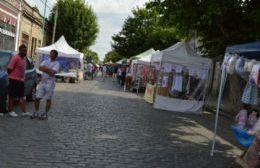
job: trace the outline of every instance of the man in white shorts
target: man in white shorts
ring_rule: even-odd
[[[38,118],[42,120],[47,119],[48,117],[48,113],[50,109],[51,105],[51,101],[53,94],[55,86],[55,74],[58,72],[59,68],[59,64],[56,60],[58,53],[56,50],[52,50],[50,53],[50,60],[46,60],[42,62],[39,68],[39,70],[43,72],[40,83],[37,87],[35,103],[35,112],[32,114],[31,119]],[[40,100],[42,99],[46,99],[46,107],[45,112],[39,113]]]

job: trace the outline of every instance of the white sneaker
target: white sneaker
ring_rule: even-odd
[[[4,116],[4,113],[0,113],[0,117]]]
[[[29,112],[27,112],[23,113],[22,111],[21,116],[30,116],[33,115]]]
[[[9,112],[8,115],[12,117],[18,117],[18,115],[14,112]]]

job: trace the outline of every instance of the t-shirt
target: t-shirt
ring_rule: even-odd
[[[40,66],[45,66],[49,68],[50,68],[56,72],[58,72],[60,66],[58,62],[56,61],[51,62],[50,60],[46,60],[42,62]],[[42,82],[45,83],[51,84],[55,84],[55,76],[51,76],[48,74],[44,72],[43,73],[41,79]]]
[[[12,57],[10,62],[8,66],[9,67],[7,68],[12,70],[10,74],[9,75],[9,79],[11,79],[21,81],[23,82],[25,80],[25,76],[26,64],[27,64],[26,62],[26,58],[24,58],[18,54]]]
[[[106,73],[107,69],[106,66],[103,66],[102,72],[105,73]]]
[[[92,72],[93,66],[91,63],[88,63],[87,66],[87,72]]]

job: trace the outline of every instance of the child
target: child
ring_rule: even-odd
[[[235,118],[235,122],[237,123],[237,126],[243,129],[245,128],[247,122],[248,116],[248,111],[245,109],[244,109],[240,110],[240,111]]]
[[[259,114],[258,110],[254,109],[249,115],[247,123],[248,127],[248,130],[249,134],[252,132],[258,120]]]

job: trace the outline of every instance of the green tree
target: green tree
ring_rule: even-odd
[[[122,56],[115,51],[113,51],[115,50],[111,51],[106,54],[104,59],[104,63],[110,62],[111,61],[115,63],[116,62],[123,58]]]
[[[83,0],[58,0],[57,4],[54,7],[50,15],[49,20],[50,20],[49,25],[52,28],[54,24],[55,12],[58,7],[58,15],[56,33],[56,37],[55,35],[56,41],[60,36],[64,35],[69,44],[73,47],[81,51],[85,48],[87,48],[93,44],[97,36],[98,31],[97,19],[95,14],[92,9],[89,5],[85,5]]]
[[[260,23],[259,19],[260,13],[260,1],[254,0],[205,0],[196,0],[192,1],[188,0],[154,0],[149,3],[148,7],[161,6],[160,14],[163,16],[164,23],[176,28],[176,31],[179,36],[187,39],[195,35],[199,40],[201,45],[200,48],[206,56],[221,59],[225,50],[226,46],[255,40],[260,38]]]
[[[130,57],[140,53],[151,48],[157,49],[161,50],[166,48],[178,41],[176,36],[175,29],[162,25],[161,21],[161,17],[159,13],[157,8],[138,8],[133,10],[133,16],[129,17],[126,19],[122,29],[120,32],[112,37],[113,41],[112,45],[113,49],[121,55],[123,55],[129,58]]]
[[[88,62],[95,63],[93,64],[98,64],[99,62],[99,58],[97,53],[93,51],[88,49],[84,49],[83,52],[84,56],[84,60],[86,60]]]

